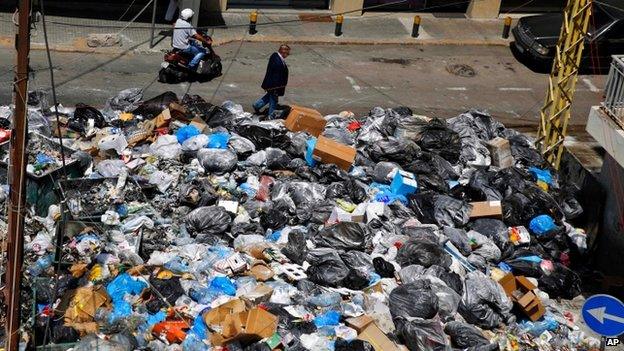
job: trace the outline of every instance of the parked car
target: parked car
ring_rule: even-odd
[[[581,68],[590,72],[607,72],[612,55],[624,54],[624,0],[601,0],[594,2],[581,63]],[[563,13],[550,13],[541,15],[522,17],[512,31],[515,41],[511,44],[511,48],[519,59],[528,64],[550,69],[555,56],[557,42],[560,35],[563,19]]]

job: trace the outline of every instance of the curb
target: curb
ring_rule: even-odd
[[[415,38],[403,39],[368,39],[346,38],[344,39],[335,37],[326,39],[299,37],[258,37],[247,36],[240,38],[235,38],[219,41],[215,41],[214,46],[217,47],[236,42],[259,43],[284,43],[304,45],[393,45],[416,46],[439,46],[443,45],[456,46],[508,46],[511,40],[501,39],[419,39]],[[72,43],[62,44],[52,44],[49,50],[57,52],[78,53],[115,54],[142,53],[162,53],[161,49],[154,48],[150,49],[145,45],[146,49],[135,47],[126,48],[121,47],[92,48],[85,45],[86,38],[79,38]],[[13,43],[11,39],[0,40],[0,48],[14,48]],[[31,50],[45,50],[45,45],[41,43],[31,43]]]

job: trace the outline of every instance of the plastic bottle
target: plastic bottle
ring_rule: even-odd
[[[51,266],[53,262],[53,255],[49,254],[41,257],[34,263],[34,265],[28,268],[28,273],[32,276],[38,276]]]

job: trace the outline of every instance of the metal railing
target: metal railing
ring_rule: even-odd
[[[602,105],[607,113],[618,122],[620,126],[624,125],[624,55],[617,56],[613,56],[613,60],[611,65],[605,90],[605,98]]]

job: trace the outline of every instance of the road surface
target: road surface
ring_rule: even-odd
[[[487,110],[508,125],[528,131],[536,128],[540,108],[545,97],[548,78],[545,74],[535,73],[516,61],[507,47],[487,46],[410,46],[388,45],[366,46],[332,45],[293,45],[292,56],[288,58],[290,70],[290,80],[284,102],[312,106],[326,114],[349,110],[362,115],[374,106],[410,106],[416,113],[434,117],[447,118],[472,108]],[[162,57],[162,53],[115,55],[68,53],[53,52],[53,57],[59,100],[65,107],[80,102],[102,107],[107,98],[120,90],[131,87],[144,87],[147,99],[170,89],[181,96],[186,92],[200,95],[214,103],[232,100],[242,104],[248,111],[252,102],[264,93],[259,86],[264,74],[268,56],[276,49],[276,45],[263,43],[233,43],[216,48],[223,60],[224,75],[210,82],[202,83],[167,85],[155,81]],[[580,76],[572,116],[571,126],[573,133],[583,131],[590,106],[600,103],[606,76]],[[11,98],[12,78],[10,71],[14,53],[7,49],[1,49],[0,61],[5,63],[0,68],[0,104],[8,104]],[[29,89],[48,88],[50,83],[44,51],[32,51],[31,66],[34,72]]]

